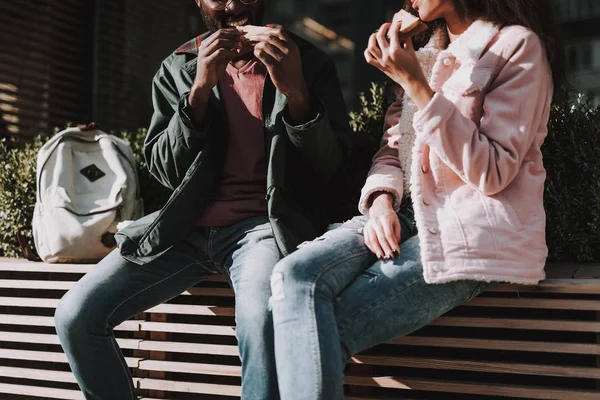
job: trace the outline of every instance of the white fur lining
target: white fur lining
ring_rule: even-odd
[[[484,51],[492,40],[499,32],[499,27],[490,22],[480,20],[476,20],[471,26],[449,45],[446,51],[454,56],[463,64],[474,64],[480,59]]]

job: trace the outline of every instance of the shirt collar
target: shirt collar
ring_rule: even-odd
[[[493,40],[497,35],[500,30],[498,26],[490,22],[481,20],[477,20],[471,24],[469,28],[454,40],[448,47],[446,51],[452,55],[463,64],[473,64],[477,62]]]

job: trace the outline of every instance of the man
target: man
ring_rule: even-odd
[[[55,317],[57,332],[79,384],[88,399],[115,400],[136,398],[128,370],[114,338],[113,327],[134,315],[175,296],[212,274],[226,273],[235,292],[237,332],[242,362],[242,398],[247,399],[275,399],[279,398],[275,369],[272,320],[267,306],[271,294],[269,280],[274,265],[303,242],[314,238],[325,229],[324,203],[327,199],[326,190],[348,151],[349,129],[340,87],[332,61],[317,48],[279,28],[260,29],[251,36],[253,47],[246,53],[248,38],[241,25],[260,25],[265,5],[263,0],[196,0],[210,32],[183,45],[164,61],[153,82],[154,114],[145,143],[145,153],[151,173],[174,192],[162,210],[139,220],[117,234],[120,249],[113,252],[81,280],[60,302]]]

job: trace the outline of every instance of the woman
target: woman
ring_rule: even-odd
[[[416,53],[411,42],[401,43],[395,33],[401,28],[397,22],[385,24],[371,37],[365,55],[367,62],[381,70],[398,85],[397,100],[386,115],[386,131],[363,191],[359,207],[364,217],[358,217],[303,247],[277,265],[272,277],[272,308],[274,317],[277,370],[282,399],[342,399],[343,366],[350,356],[374,345],[417,330],[444,313],[478,295],[492,282],[534,284],[543,279],[546,253],[543,199],[545,174],[540,147],[546,135],[552,95],[562,71],[551,34],[550,5],[538,0],[412,0],[407,9],[434,28],[416,42],[428,43]],[[408,220],[396,213],[408,190],[414,206],[418,235],[411,237]]]

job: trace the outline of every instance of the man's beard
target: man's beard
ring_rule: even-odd
[[[264,17],[265,11],[265,2],[266,1],[262,0],[254,18],[250,12],[248,16],[249,20],[248,25],[262,25]],[[201,14],[204,22],[207,29],[211,34],[219,30],[218,21],[213,19],[207,14],[203,7],[200,7]]]

